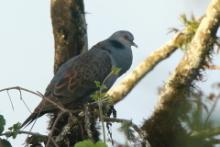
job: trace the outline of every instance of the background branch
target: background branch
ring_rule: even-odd
[[[215,136],[220,134],[220,127],[218,128],[209,129],[198,131],[196,131],[191,133],[191,137],[198,138],[207,138]]]
[[[202,20],[184,56],[178,65],[176,69],[170,76],[168,80],[162,90],[156,108],[152,117],[145,122],[142,128],[149,134],[148,139],[153,147],[167,146],[171,147],[174,146],[184,146],[183,138],[187,136],[184,130],[178,120],[181,116],[185,115],[188,109],[184,109],[185,103],[187,104],[186,99],[190,93],[190,89],[193,85],[193,81],[194,81],[200,76],[200,72],[203,68],[206,63],[206,59],[209,58],[211,49],[212,49],[216,33],[219,26],[220,12],[220,0],[212,0],[208,8],[205,16]]]

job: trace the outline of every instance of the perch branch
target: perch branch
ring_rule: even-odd
[[[116,103],[120,101],[131,91],[134,86],[138,84],[139,80],[140,82],[142,78],[152,70],[154,69],[154,67],[162,61],[169,57],[184,41],[185,39],[185,34],[187,34],[186,30],[183,31],[178,33],[169,41],[155,51],[153,52],[141,63],[129,74],[123,79],[119,85],[117,85],[109,90],[107,93],[112,99],[114,103]]]

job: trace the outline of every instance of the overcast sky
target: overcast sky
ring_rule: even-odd
[[[18,85],[32,90],[44,93],[46,87],[53,75],[54,50],[54,46],[50,15],[50,0],[6,0],[0,2],[0,65],[1,69],[0,80],[0,89],[7,87]],[[172,27],[182,28],[179,18],[180,14],[200,16],[204,13],[210,0],[153,0],[149,1],[143,0],[130,1],[126,0],[113,0],[109,1],[97,0],[85,0],[85,6],[87,14],[86,16],[88,27],[88,38],[90,47],[96,43],[108,37],[114,32],[118,30],[129,30],[135,35],[135,42],[139,45],[139,49],[133,49],[134,61],[131,70],[143,60],[147,57],[148,54],[162,45],[171,38],[174,34],[168,34],[168,29]],[[132,119],[135,123],[140,124],[151,115],[154,109],[157,98],[158,87],[163,85],[167,78],[181,58],[182,52],[178,51],[168,59],[155,68],[153,72],[149,73],[135,88],[126,98],[116,106],[119,118]],[[23,122],[29,113],[19,98],[19,94],[16,90],[10,92],[15,109],[14,112],[11,107],[10,102],[6,93],[0,93],[0,114],[3,114],[7,120],[7,127],[18,121]],[[219,71],[211,71],[206,73],[206,82],[202,83],[203,87],[207,88],[215,79],[219,78]],[[33,111],[40,100],[39,98],[29,94],[23,93],[23,97]],[[39,119],[33,131],[40,131],[45,134],[45,123],[48,117],[44,117]],[[20,147],[25,138],[19,137],[13,142],[13,146]]]

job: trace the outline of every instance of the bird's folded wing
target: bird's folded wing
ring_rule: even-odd
[[[45,95],[47,95],[53,99],[54,97],[59,98],[59,101],[64,104],[71,102],[79,102],[84,99],[89,97],[98,87],[96,87],[95,81],[98,81],[102,83],[109,73],[111,73],[112,64],[109,56],[108,53],[99,49],[94,49],[91,51],[83,54],[71,60],[67,61],[67,63],[60,68],[55,76],[52,80],[50,84],[49,84]]]

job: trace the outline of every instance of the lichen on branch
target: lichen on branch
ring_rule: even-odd
[[[194,36],[189,44],[184,56],[179,63],[168,79],[161,91],[157,105],[153,114],[149,119],[144,122],[142,129],[148,133],[147,139],[151,142],[152,147],[169,146],[169,147],[176,146],[180,147],[186,145],[187,141],[183,139],[188,137],[184,129],[179,121],[179,117],[186,115],[188,109],[184,109],[184,105],[187,104],[186,98],[189,97],[191,90],[194,86],[194,82],[201,76],[201,70],[204,70],[204,66],[207,64],[206,62],[210,57],[216,37],[216,33],[219,26],[220,18],[220,0],[212,0],[207,10],[205,15],[201,21],[197,30]]]

